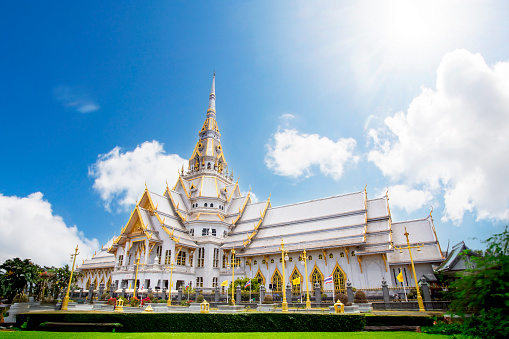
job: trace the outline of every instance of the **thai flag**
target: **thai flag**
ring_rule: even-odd
[[[247,281],[247,282],[244,287],[245,288],[246,288],[251,285],[251,280]]]
[[[325,284],[332,283],[333,283],[333,277],[332,275],[330,276],[325,278],[324,281]]]

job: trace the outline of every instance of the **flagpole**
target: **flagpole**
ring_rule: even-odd
[[[404,291],[406,302],[408,302],[407,293],[406,292],[405,283],[403,282]]]

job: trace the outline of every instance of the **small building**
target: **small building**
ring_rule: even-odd
[[[474,256],[478,256],[479,255],[467,247],[463,241],[453,246],[446,259],[436,268],[435,273],[444,275],[450,281],[456,280],[456,275],[466,269],[473,268],[475,267],[475,262],[470,259]]]

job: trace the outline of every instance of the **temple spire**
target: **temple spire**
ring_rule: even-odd
[[[215,91],[215,72],[214,70],[213,77],[211,91],[209,98],[209,106],[207,112],[207,116],[209,116],[209,114],[214,115],[215,115],[215,98],[216,100]]]

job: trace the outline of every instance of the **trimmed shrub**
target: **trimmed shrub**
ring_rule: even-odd
[[[335,297],[334,304],[338,300],[345,305],[348,303],[348,297],[343,293],[339,293],[335,295]]]
[[[268,294],[264,296],[264,299],[262,303],[265,304],[271,304],[273,303],[273,299],[272,295]]]
[[[130,299],[129,303],[131,307],[136,307],[140,305],[140,300],[136,297],[134,296]]]
[[[361,291],[357,291],[354,296],[354,303],[366,303],[368,302],[367,297],[365,292]]]
[[[204,300],[204,296],[201,294],[200,294],[197,296],[196,303],[202,303]]]
[[[109,297],[111,297],[109,293],[105,293],[101,295],[100,300],[107,300],[111,298]]]
[[[126,313],[104,312],[96,313],[86,312],[39,312],[19,314],[17,318],[18,327],[26,322],[25,330],[40,330],[45,328],[39,325],[45,322],[100,323],[118,323],[124,325],[115,332],[200,332],[210,333],[233,332],[350,332],[363,330],[367,318],[363,314],[348,315],[322,314],[290,313],[255,313],[251,312],[239,313],[210,313],[206,314],[194,313]],[[69,327],[73,332],[94,330],[93,329]],[[53,326],[50,331],[56,331]]]

